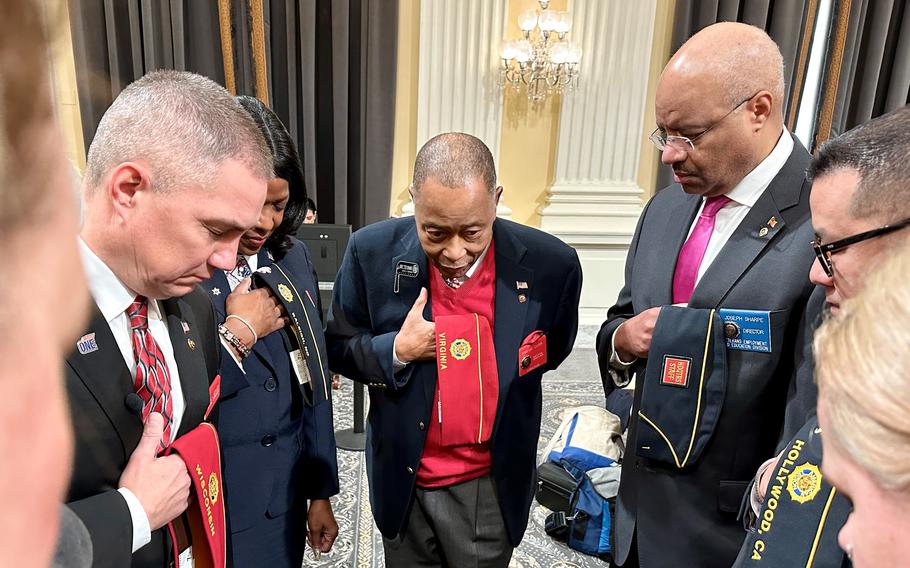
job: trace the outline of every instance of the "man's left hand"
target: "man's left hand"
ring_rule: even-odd
[[[311,501],[307,518],[307,539],[309,544],[314,550],[325,553],[330,551],[339,532],[338,526],[332,511],[331,504],[329,499],[319,499]]]

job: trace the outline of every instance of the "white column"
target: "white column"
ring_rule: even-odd
[[[417,149],[434,136],[443,132],[460,131],[476,136],[489,146],[498,170],[498,164],[502,119],[502,93],[497,84],[499,58],[498,51],[506,22],[507,7],[505,0],[421,0],[420,20],[417,137]],[[501,202],[496,212],[499,216],[509,217],[512,211]],[[413,214],[413,204],[409,202],[402,209],[404,214]]]
[[[643,125],[657,0],[574,0],[569,5],[574,20],[570,38],[583,48],[578,89],[564,98],[561,111],[554,184],[549,189],[547,203],[541,211],[541,228],[559,237],[577,249],[584,273],[580,315],[582,324],[594,324],[603,321],[608,307],[614,303],[623,281],[624,262],[641,208],[642,189],[636,183],[642,137],[647,135]]]

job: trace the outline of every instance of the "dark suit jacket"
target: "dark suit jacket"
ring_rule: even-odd
[[[783,428],[777,449],[782,449],[811,418],[815,417],[818,391],[814,376],[814,363],[813,344],[815,331],[821,324],[828,313],[823,286],[817,286],[809,299],[796,343],[796,369],[789,391]]]
[[[82,355],[77,350],[67,357],[65,372],[75,438],[74,469],[67,496],[67,505],[79,516],[91,535],[94,555],[93,566],[119,568],[126,566],[153,568],[165,566],[172,558],[167,528],[154,531],[149,544],[131,554],[132,526],[127,503],[116,490],[121,473],[141,437],[143,426],[140,419],[127,408],[124,402],[126,395],[133,392],[133,380],[104,316],[95,308],[87,333],[94,333],[99,350]],[[162,301],[186,404],[177,437],[196,427],[202,420],[209,403],[209,385],[218,372],[218,343],[213,309],[204,292],[198,288],[184,297]],[[184,332],[183,322],[190,327]],[[191,349],[189,339],[196,346]]]
[[[218,426],[222,446],[227,509],[233,533],[244,531],[259,522],[291,512],[303,520],[307,507],[307,500],[328,498],[338,492],[336,451],[332,418],[331,376],[325,367],[330,397],[319,397],[315,406],[302,405],[298,393],[295,403],[294,390],[299,391],[298,381],[291,368],[288,354],[279,332],[260,338],[253,348],[253,354],[242,361],[245,373],[239,369],[227,353],[222,354],[222,382]],[[301,294],[307,289],[317,303],[319,297],[316,276],[305,246],[295,239],[293,246],[278,263],[293,281]],[[220,271],[202,285],[215,307],[219,322],[226,318],[225,302],[230,290],[225,273]],[[323,361],[327,362],[322,334],[321,308],[312,309],[315,338],[307,343],[321,350]],[[258,255],[258,267],[274,266],[267,252],[263,248]],[[255,566],[258,558],[238,558],[235,553],[235,566]],[[302,546],[304,537],[302,533],[287,536]],[[314,381],[322,388],[321,378],[314,374]]]
[[[392,366],[392,343],[422,286],[429,289],[428,260],[418,240],[414,218],[402,218],[373,224],[353,234],[337,278],[326,332],[332,369],[371,386],[366,453],[372,509],[380,532],[390,539],[397,535],[406,521],[415,485],[415,476],[423,450],[437,378],[436,361],[412,363],[395,375]],[[556,368],[571,351],[576,333],[581,271],[575,251],[549,234],[500,219],[494,222],[496,281],[494,341],[498,366],[500,393],[492,440],[492,468],[505,525],[512,543],[517,545],[523,535],[536,482],[535,458],[541,418],[541,380],[543,373]],[[547,333],[547,363],[541,367],[519,378],[518,374],[518,350],[521,343],[535,329]],[[418,265],[417,278],[399,278],[399,294],[394,292],[396,266],[401,261]],[[424,318],[431,320],[431,303],[424,310]],[[527,302],[518,302],[519,292],[527,295]],[[517,289],[519,281],[527,283],[527,289]]]
[[[736,518],[743,493],[761,462],[773,455],[780,433],[788,387],[794,368],[793,346],[806,302],[812,288],[807,276],[814,257],[809,244],[813,236],[808,209],[809,184],[804,177],[809,155],[797,140],[788,161],[755,204],[698,283],[688,304],[693,308],[719,307],[770,311],[772,353],[728,350],[728,382],[723,409],[714,435],[698,464],[681,472],[662,469],[628,454],[624,462],[616,515],[616,562],[621,565],[628,556],[633,536],[637,535],[641,566],[648,568],[666,566],[730,567],[745,536]],[[648,308],[672,304],[672,280],[678,253],[702,201],[699,196],[685,194],[677,184],[657,192],[644,209],[628,253],[624,285],[598,336],[597,349],[606,393],[609,397],[616,386],[608,373],[612,334],[621,323]],[[636,391],[627,447],[636,448],[641,392]],[[647,360],[638,360],[632,369],[643,378]],[[772,228],[769,221],[773,216],[777,221]]]

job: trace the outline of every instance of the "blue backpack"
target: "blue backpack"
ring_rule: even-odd
[[[619,420],[611,418],[606,410],[598,409],[592,415],[592,410],[582,407],[571,411],[545,454],[549,463],[560,466],[558,475],[565,473],[565,482],[555,482],[560,485],[571,487],[567,512],[557,510],[547,516],[544,529],[551,537],[564,542],[573,549],[608,561],[612,559],[612,518],[620,474],[620,464],[605,453],[618,457],[622,454],[622,443],[603,442],[613,437],[604,431],[607,424],[612,424],[608,431],[618,432]],[[586,446],[595,438],[599,438],[596,448]],[[578,432],[585,432],[584,436],[577,436]]]

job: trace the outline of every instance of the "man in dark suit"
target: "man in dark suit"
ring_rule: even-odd
[[[557,367],[571,351],[577,328],[581,270],[575,251],[547,233],[495,218],[495,208],[502,188],[497,186],[490,150],[479,139],[460,133],[441,134],[427,142],[417,155],[411,192],[416,217],[383,221],[354,233],[335,284],[326,332],[331,368],[369,386],[371,400],[366,453],[373,513],[383,537],[388,566],[508,566],[513,547],[521,542],[535,488],[535,455],[541,419],[541,379],[544,373]],[[477,355],[479,364],[493,364],[499,380],[482,388],[480,399],[458,406],[451,399],[465,400],[466,393],[476,383],[467,377],[439,380],[439,374],[456,360]],[[440,321],[465,314],[495,330],[489,345],[482,356],[483,334],[448,337],[448,345]],[[474,425],[475,444],[445,441],[450,428]],[[482,422],[458,423],[476,410]],[[483,416],[496,417],[484,427]]]
[[[75,434],[75,463],[66,503],[79,516],[91,535],[95,566],[116,567],[129,566],[156,567],[187,563],[191,552],[184,542],[185,526],[178,518],[188,506],[190,479],[183,461],[176,455],[158,456],[176,439],[195,428],[210,411],[217,398],[218,343],[212,306],[198,285],[216,270],[234,267],[239,237],[257,221],[271,173],[271,158],[256,125],[224,89],[207,79],[190,73],[161,71],[148,74],[126,88],[105,113],[89,151],[83,187],[85,220],[79,245],[94,303],[91,322],[67,360],[66,377]],[[172,521],[178,542],[172,540],[166,525]]]
[[[885,259],[907,243],[906,227],[910,226],[910,191],[906,185],[904,166],[910,157],[910,146],[902,135],[910,125],[910,107],[903,107],[856,128],[825,143],[811,163],[808,174],[813,184],[810,206],[815,237],[812,245],[817,254],[808,277],[817,285],[810,300],[801,341],[800,364],[790,390],[781,442],[784,448],[807,423],[815,424],[818,389],[814,377],[813,335],[828,314],[836,316],[842,302],[861,292],[867,276]],[[809,546],[815,547],[816,566],[839,565],[843,559],[834,537],[845,521],[844,515],[834,515],[827,512],[822,524],[832,537],[815,544],[808,534],[805,541],[778,537],[794,565],[809,555]],[[770,484],[778,473],[776,465],[783,456],[779,454],[762,464],[756,475],[756,483],[750,494],[750,507],[754,516],[759,516]],[[801,507],[787,513],[797,518],[796,525],[815,527],[820,523]],[[755,541],[763,538],[750,533],[740,553],[742,566],[750,563]],[[838,496],[833,502],[835,506],[842,497]]]
[[[806,244],[813,238],[808,213],[809,188],[804,175],[810,156],[783,126],[783,70],[779,49],[763,31],[744,24],[720,23],[696,33],[673,57],[663,71],[656,95],[657,128],[650,138],[662,151],[662,161],[673,168],[675,184],[658,192],[644,209],[628,253],[624,285],[597,338],[598,357],[608,398],[635,375],[637,383],[619,496],[616,507],[615,560],[620,566],[667,566],[730,567],[744,537],[735,516],[756,466],[775,449],[793,366],[792,346],[811,286],[806,277],[813,256]],[[681,468],[660,465],[636,456],[638,433],[649,426],[639,417],[646,366],[663,364],[649,359],[652,335],[662,306],[673,304],[707,308],[746,310],[770,338],[764,350],[726,349],[726,395],[712,436],[698,461]]]

